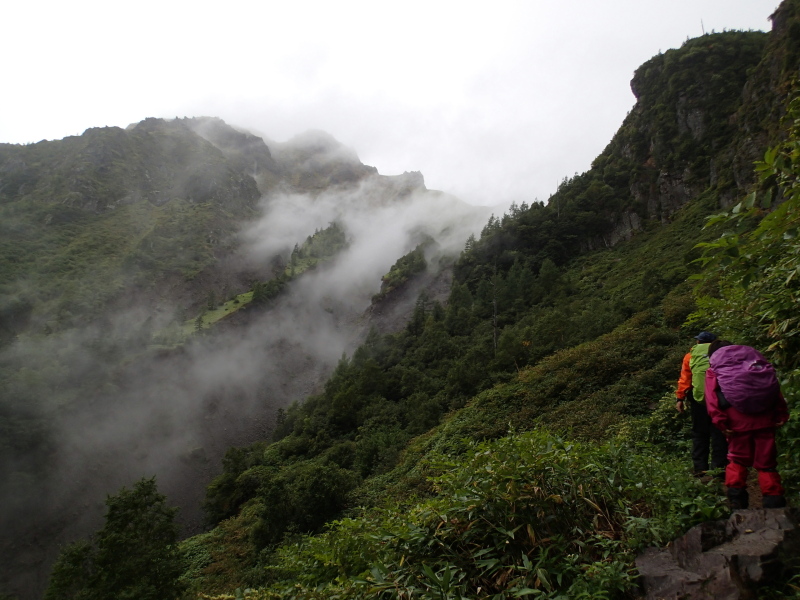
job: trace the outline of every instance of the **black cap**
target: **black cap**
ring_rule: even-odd
[[[695,338],[698,342],[703,343],[709,343],[717,339],[717,337],[715,334],[705,331],[698,334]]]

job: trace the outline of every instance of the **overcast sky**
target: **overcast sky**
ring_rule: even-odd
[[[628,85],[634,70],[644,61],[705,32],[739,29],[770,30],[769,18],[779,0],[495,0],[491,2],[439,1],[270,0],[93,2],[88,0],[6,2],[0,12],[0,54],[4,57],[0,106],[0,142],[23,143],[81,134],[86,128],[109,125],[124,126],[148,117],[216,116],[280,142],[308,129],[323,129],[356,151],[363,162],[388,175],[421,170],[429,188],[447,191],[478,205],[548,198],[562,178],[588,169],[593,158],[604,148],[635,101]]]

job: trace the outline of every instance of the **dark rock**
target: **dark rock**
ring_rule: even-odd
[[[692,529],[665,549],[651,548],[644,551],[635,561],[647,599],[656,600],[678,599],[685,600],[713,598],[719,600],[745,600],[758,597],[758,588],[766,583],[773,582],[789,572],[792,560],[800,549],[800,515],[796,509],[738,510],[728,520],[701,524]]]

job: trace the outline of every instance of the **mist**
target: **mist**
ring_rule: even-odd
[[[174,350],[143,350],[120,368],[113,360],[114,354],[147,342],[147,335],[168,324],[178,307],[131,306],[95,323],[60,334],[17,339],[0,357],[24,365],[45,362],[61,365],[55,387],[86,386],[86,394],[63,395],[44,385],[36,402],[28,402],[27,413],[48,423],[40,434],[37,465],[24,456],[2,470],[14,474],[2,493],[0,554],[10,589],[28,599],[42,596],[50,568],[62,545],[88,536],[101,527],[106,496],[156,474],[160,491],[181,508],[179,519],[187,536],[203,529],[201,505],[206,485],[221,471],[221,460],[227,448],[269,439],[277,410],[316,392],[342,356],[353,352],[375,321],[368,310],[384,275],[397,260],[429,236],[435,240],[427,252],[431,275],[448,265],[445,256],[456,257],[470,234],[478,234],[493,209],[468,205],[446,194],[424,190],[418,173],[391,178],[374,175],[355,185],[339,186],[314,194],[274,193],[261,199],[259,219],[242,226],[239,249],[241,264],[258,265],[265,272],[278,256],[286,263],[294,246],[335,221],[344,231],[349,245],[332,260],[290,281],[283,294],[264,309],[248,306]],[[409,311],[416,297],[405,299]],[[24,474],[38,472],[35,481]]]

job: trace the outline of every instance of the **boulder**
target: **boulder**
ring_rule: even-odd
[[[800,511],[792,508],[777,509],[757,509],[736,511],[727,520],[705,523],[696,526],[665,548],[649,548],[637,557],[636,564],[647,600],[692,600],[696,599],[745,600],[758,597],[758,588],[766,583],[778,580],[791,569],[791,560],[796,558],[800,549]]]

